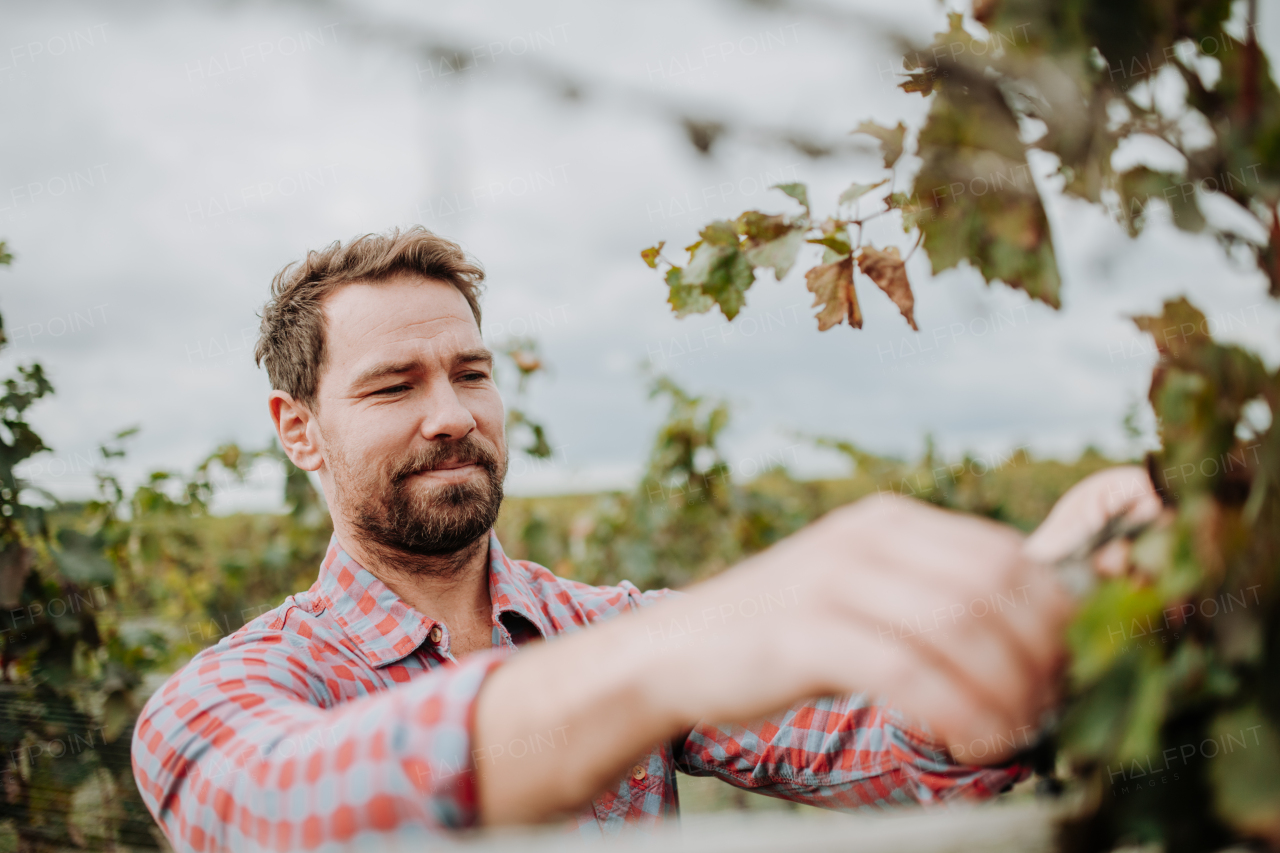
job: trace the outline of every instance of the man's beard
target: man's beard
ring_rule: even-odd
[[[470,551],[495,523],[503,497],[503,481],[506,471],[506,455],[497,456],[475,438],[470,435],[454,442],[434,442],[401,462],[389,472],[360,476],[345,457],[334,472],[335,485],[352,515],[352,522],[376,549],[408,556],[446,559],[426,561],[448,574],[450,564],[461,561],[446,558]],[[413,475],[444,464],[476,464],[484,475],[479,482],[448,483],[431,487],[410,482]],[[408,559],[402,567],[408,570],[415,561]]]

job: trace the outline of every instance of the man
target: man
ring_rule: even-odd
[[[134,734],[135,777],[152,812],[177,850],[332,849],[373,843],[381,836],[430,839],[455,828],[572,818],[585,834],[615,834],[627,825],[649,825],[677,812],[675,769],[798,801],[844,809],[995,794],[1026,774],[1006,761],[1030,738],[1052,697],[1070,601],[1043,563],[1068,551],[1119,509],[1149,517],[1160,508],[1144,477],[1122,468],[1076,487],[1030,541],[1002,526],[900,499],[864,501],[831,513],[795,536],[682,595],[578,584],[504,555],[494,532],[507,460],[503,410],[481,334],[478,290],[484,274],[454,244],[419,228],[332,245],[279,273],[263,315],[257,358],[271,379],[270,412],[283,448],[297,467],[318,473],[335,531],[316,584],[200,654],[147,702]]]

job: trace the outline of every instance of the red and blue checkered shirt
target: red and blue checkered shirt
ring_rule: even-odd
[[[475,748],[470,727],[476,696],[487,674],[526,641],[572,632],[672,594],[665,590],[642,593],[631,583],[599,588],[559,578],[538,564],[507,559],[493,533],[489,534],[493,649],[456,660],[449,652],[449,628],[414,611],[332,540],[315,584],[198,655],[148,700],[134,732],[132,755],[136,781],[147,805],[176,850],[343,850],[388,838],[428,840],[477,823],[473,768],[496,752],[552,749],[567,742],[564,730],[539,733],[531,741]],[[600,795],[576,820],[581,833],[609,836],[635,826],[651,826],[678,813],[676,771],[719,777],[733,785],[804,803],[841,810],[992,795],[1023,776],[1023,769],[957,766],[927,734],[894,710],[855,695],[809,701],[750,726],[703,724],[650,752],[612,789]]]

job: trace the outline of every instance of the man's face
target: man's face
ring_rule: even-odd
[[[327,363],[319,380],[317,421],[322,439],[323,464],[320,470],[334,512],[375,543],[414,555],[436,556],[454,553],[486,533],[497,517],[507,465],[503,406],[493,379],[493,362],[464,296],[448,283],[405,275],[382,283],[343,285],[325,300]]]

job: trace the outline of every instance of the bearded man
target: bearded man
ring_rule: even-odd
[[[151,811],[176,850],[343,849],[396,839],[432,840],[462,828],[567,819],[583,833],[598,836],[656,824],[678,812],[676,771],[719,778],[752,791],[836,809],[991,796],[1028,773],[1011,760],[1052,702],[1071,602],[1047,566],[1119,512],[1151,518],[1160,505],[1140,469],[1112,469],[1075,487],[1029,540],[1001,525],[900,499],[869,499],[838,510],[779,544],[683,594],[583,585],[506,556],[494,532],[507,462],[503,409],[480,328],[482,271],[453,243],[418,228],[330,245],[276,275],[255,354],[272,381],[268,407],[281,444],[294,465],[318,475],[335,529],[316,583],[197,656],[148,701],[134,732],[135,779]]]

